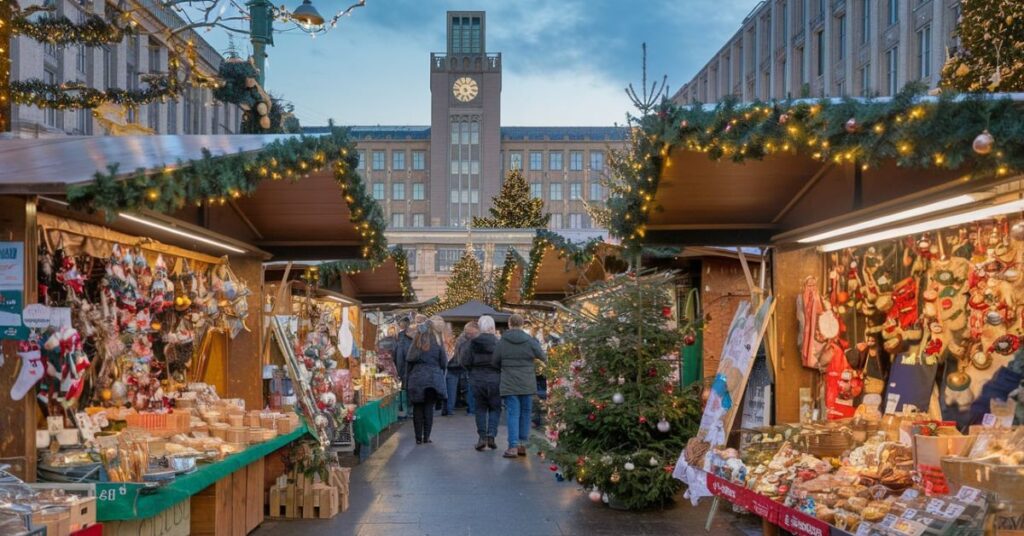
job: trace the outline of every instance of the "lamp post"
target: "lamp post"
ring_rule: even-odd
[[[265,85],[265,60],[267,56],[265,49],[267,45],[273,46],[273,25],[274,17],[272,4],[267,0],[249,0],[246,5],[249,9],[250,19],[250,39],[253,49],[253,57],[258,73],[258,81],[261,87]]]

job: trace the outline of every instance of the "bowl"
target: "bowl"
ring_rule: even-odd
[[[197,457],[194,455],[169,455],[165,457],[169,468],[174,470],[175,473],[185,473],[193,470],[196,466]]]

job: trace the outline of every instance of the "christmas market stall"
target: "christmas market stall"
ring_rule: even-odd
[[[315,253],[322,245],[296,244],[287,229],[304,224],[333,245],[335,253],[373,260],[386,253],[379,207],[365,195],[345,133],[339,131],[319,138],[276,136],[153,136],[8,140],[0,152],[0,199],[3,215],[3,358],[0,362],[0,427],[6,434],[0,445],[0,459],[19,480],[59,482],[15,493],[19,502],[4,505],[3,512],[22,511],[29,522],[61,535],[100,522],[107,533],[136,533],[144,526],[159,524],[170,534],[248,533],[263,521],[266,489],[289,478],[264,466],[264,459],[306,435],[307,427],[290,405],[271,410],[264,405],[260,360],[264,326],[260,311],[264,302],[262,263],[272,257]],[[318,228],[299,218],[329,204],[323,191],[306,191],[305,210],[282,208],[266,219],[255,208],[269,189],[323,184],[344,211]],[[348,490],[342,474],[330,467],[330,495],[336,505]]]
[[[992,528],[1020,515],[1024,451],[1015,411],[1023,366],[1020,262],[1024,244],[1024,194],[1020,181],[1024,163],[1024,145],[1020,141],[1024,104],[1016,95],[924,97],[919,87],[910,86],[893,98],[680,106],[667,102],[649,109],[618,171],[622,181],[610,202],[614,231],[629,249],[643,244],[769,246],[770,276],[763,285],[750,276],[750,300],[733,319],[696,435],[688,441],[674,469],[693,501],[712,494],[793,533],[919,534]],[[763,334],[774,383],[774,427],[749,427],[741,416],[753,358]]]

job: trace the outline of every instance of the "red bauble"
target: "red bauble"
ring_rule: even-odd
[[[670,318],[672,315],[672,308],[667,306],[662,308],[662,316],[665,318]]]
[[[658,372],[656,368],[653,367],[649,369],[648,374],[649,377],[653,378],[658,376]]]
[[[684,119],[680,123],[680,127],[683,128],[687,128],[688,126],[688,121]]]
[[[549,466],[549,468],[552,472],[556,472],[558,469],[558,465],[553,464]]]
[[[638,419],[639,423],[642,424],[646,424],[647,422],[647,421],[646,417],[641,415]]]
[[[604,410],[606,407],[606,405],[604,404],[597,404],[596,407],[597,410],[600,411]]]
[[[314,365],[315,364],[313,359],[311,358],[305,358],[304,363],[305,367],[308,369],[312,369]]]
[[[324,411],[327,409],[327,405],[322,402],[318,401],[317,403],[316,401],[316,405],[319,410]]]
[[[687,333],[683,338],[683,344],[686,346],[690,346],[694,345],[696,341],[696,336],[692,333]]]
[[[588,420],[592,422],[595,421],[597,417],[595,413],[590,413],[588,416]]]

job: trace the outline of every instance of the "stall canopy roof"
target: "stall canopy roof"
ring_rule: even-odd
[[[501,323],[507,322],[510,314],[497,311],[488,305],[478,300],[471,300],[471,301],[451,309],[438,313],[445,321],[462,322],[467,322],[477,320],[480,316],[487,315],[491,316],[496,322]]]
[[[328,288],[364,303],[405,303],[416,296],[405,296],[403,292],[404,284],[396,262],[393,257],[389,257],[372,268],[368,261],[365,270],[343,274],[340,282],[331,282]],[[270,283],[279,282],[283,276],[287,262],[273,262],[265,264],[265,282]],[[300,280],[306,267],[320,265],[318,261],[293,262],[288,279],[295,281]]]

